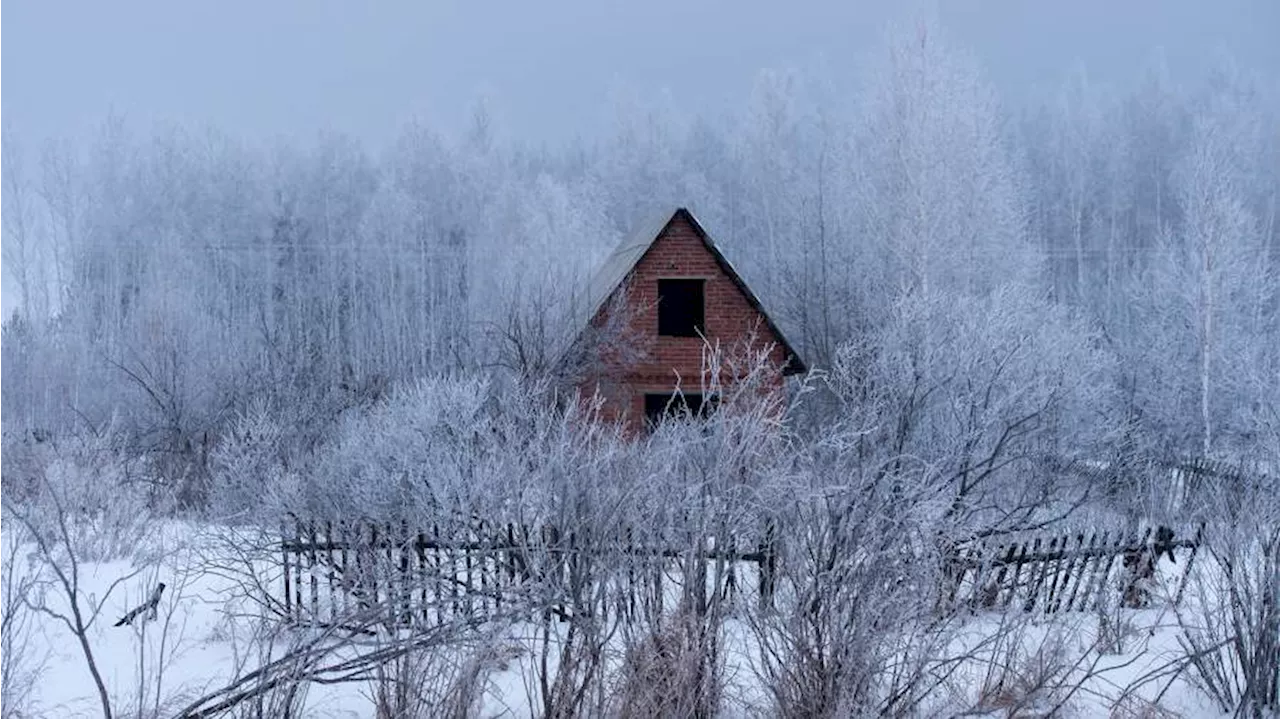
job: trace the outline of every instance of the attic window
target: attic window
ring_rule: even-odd
[[[695,337],[704,331],[705,310],[704,293],[705,279],[658,279],[658,334],[662,336]]]
[[[673,419],[687,419],[691,418],[706,419],[715,408],[718,399],[714,396],[706,397],[699,393],[672,394],[668,393],[653,393],[645,395],[645,415],[646,425],[651,429],[664,420]]]

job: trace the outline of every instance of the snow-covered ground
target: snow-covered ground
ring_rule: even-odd
[[[247,550],[234,530],[172,522],[151,533],[132,550],[132,558],[79,563],[81,609],[102,608],[85,635],[117,716],[171,716],[194,700],[282,653],[316,630],[292,629],[262,638],[274,625],[255,600],[254,583],[275,592],[272,560]],[[1179,646],[1175,617],[1167,605],[1145,610],[1112,610],[1110,621],[1124,626],[1121,653],[1104,654],[1094,651],[1100,631],[1099,615],[1075,613],[1054,616],[984,613],[965,618],[952,646],[957,653],[1003,631],[1017,645],[990,652],[993,657],[1021,657],[1025,666],[1069,665],[1091,677],[1064,699],[1064,713],[1076,716],[1218,716],[1210,702],[1187,682],[1186,672],[1173,676],[1168,669],[1185,653]],[[101,705],[80,644],[66,625],[45,613],[28,614],[31,642],[18,658],[22,669],[32,673],[29,715],[55,717],[102,716]],[[519,622],[479,646],[471,643],[450,658],[471,659],[484,693],[479,703],[481,716],[532,716],[530,687],[542,639],[538,622]],[[753,678],[750,634],[736,618],[725,622],[726,690],[724,705],[726,714],[768,716],[764,695]],[[374,717],[372,681],[311,686],[305,693],[306,717]],[[985,684],[991,694],[992,663],[974,662],[962,666],[937,705],[980,706]],[[167,585],[154,619],[116,628],[116,620],[147,597],[159,581]],[[5,553],[7,568],[20,578],[40,565],[27,557],[35,547],[26,545]],[[66,615],[67,603],[55,586],[46,586],[44,602],[51,612]],[[1008,715],[998,696],[988,696],[986,717]],[[12,550],[13,530],[5,528],[6,550]],[[378,636],[361,639],[366,648],[378,644]],[[1155,712],[1150,703],[1156,700],[1167,714]]]

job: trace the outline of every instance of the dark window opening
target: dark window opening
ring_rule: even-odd
[[[668,420],[706,419],[714,410],[718,401],[714,395],[705,398],[699,393],[668,394],[654,393],[645,395],[645,418],[647,427],[654,428],[661,422]]]
[[[658,284],[658,333],[662,336],[696,337],[704,331],[705,310],[704,303],[704,279],[659,279]]]

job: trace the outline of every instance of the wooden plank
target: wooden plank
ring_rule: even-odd
[[[995,562],[1000,556],[1001,545],[992,546],[991,538],[983,538],[980,543],[969,552],[969,572],[972,576],[971,581],[971,589],[967,592],[970,605],[976,605],[981,601],[984,584],[992,570]],[[965,581],[964,572],[961,573],[960,582]]]
[[[738,563],[736,559],[737,551],[736,535],[732,532],[725,532],[721,535],[726,538],[728,558],[720,560],[725,563],[725,574],[723,599],[731,602],[736,591],[736,577],[735,570]]]
[[[961,603],[960,592],[965,577],[970,571],[970,562],[980,561],[980,551],[973,542],[948,549],[944,543],[942,548],[944,565],[943,571],[945,599],[944,603],[946,607],[954,607]],[[962,603],[968,603],[968,599],[964,599]],[[977,568],[973,567],[976,575]]]
[[[428,572],[426,561],[426,535],[420,528],[416,535],[413,547],[415,559],[416,579],[418,584],[419,600],[419,620],[423,626],[429,625]]]
[[[1066,583],[1070,579],[1071,563],[1076,559],[1072,556],[1064,562],[1061,558],[1055,561],[1054,570],[1046,602],[1046,613],[1057,613],[1061,600],[1061,595]],[[1060,547],[1065,555],[1070,542],[1070,535],[1064,535],[1061,542]],[[1077,535],[1076,542],[1077,551],[1082,547],[1084,538],[1082,533]]]
[[[433,583],[437,623],[441,625],[445,623],[443,589],[443,571],[444,559],[440,545],[440,535],[439,524],[433,522],[433,537],[435,544],[432,550],[432,557],[435,576]]]
[[[399,558],[399,579],[400,583],[399,592],[401,613],[399,623],[408,626],[413,625],[412,598],[412,575],[410,571],[410,558],[411,544],[407,521],[403,520],[401,522],[398,546]]]
[[[378,524],[373,521],[369,521],[369,540],[367,545],[361,549],[366,556],[367,585],[366,608],[370,609],[379,606],[380,587],[378,567],[378,555],[377,550],[379,539]]]
[[[309,564],[308,569],[310,596],[310,611],[313,621],[319,621],[321,617],[319,602],[319,583],[316,573],[319,563],[319,557],[316,548],[318,543],[316,521],[311,519],[307,524],[308,535],[310,542],[308,550],[308,558]]]
[[[1095,589],[1092,610],[1097,611],[1101,610],[1111,584],[1110,580],[1113,566],[1117,558],[1122,554],[1124,547],[1128,545],[1127,537],[1122,532],[1116,539],[1111,548],[1113,550],[1100,559],[1101,571],[1099,578],[1099,583]]]
[[[1087,555],[1075,560],[1076,564],[1073,568],[1073,571],[1076,576],[1076,580],[1069,593],[1063,592],[1066,596],[1065,610],[1070,612],[1073,608],[1082,583],[1088,575],[1089,563],[1089,559]],[[1089,534],[1088,545],[1087,551],[1093,549],[1098,538],[1098,534],[1096,530]]]
[[[291,594],[290,560],[290,544],[288,540],[288,525],[287,521],[282,521],[280,527],[281,547],[283,571],[284,599],[284,613],[286,622],[291,622],[297,620],[294,615]]]
[[[493,616],[493,600],[492,595],[494,584],[490,569],[494,542],[482,518],[476,521],[480,542],[487,547],[478,557],[480,600],[480,617],[487,618]]]
[[[998,606],[1004,606],[999,600],[1005,583],[1009,568],[1012,564],[1020,545],[1015,542],[1007,545],[1007,549],[1003,554],[1003,560],[999,564],[994,581],[982,590],[980,606],[984,608],[992,608]],[[996,556],[1000,557],[1002,553],[998,551]],[[1000,545],[1001,549],[1006,545]]]
[[[1180,605],[1183,594],[1190,577],[1198,549],[1203,540],[1203,532],[1205,527],[1202,522],[1197,528],[1196,533],[1192,541],[1189,554],[1187,560],[1184,565],[1177,590],[1174,597],[1174,606]]]
[[[978,607],[993,607],[998,603],[1000,586],[1007,578],[1009,566],[1016,555],[1018,547],[1016,543],[1011,544],[1004,541],[996,541],[990,538],[981,558],[982,566],[974,580],[974,604]]]
[[[467,617],[475,617],[474,613],[473,596],[475,592],[473,569],[475,557],[474,552],[465,550],[464,549],[463,554],[465,565],[465,587],[463,591],[465,606],[465,612]],[[476,543],[473,534],[472,527],[468,523],[465,530],[469,541]]]
[[[1106,548],[1106,552],[1100,557],[1099,566],[1100,571],[1097,577],[1097,583],[1091,598],[1092,605],[1086,609],[1096,612],[1102,605],[1112,584],[1113,572],[1113,567],[1119,554],[1129,541],[1122,531],[1118,535],[1112,537],[1110,545]]]
[[[1093,609],[1093,595],[1097,593],[1098,576],[1102,571],[1102,564],[1107,556],[1106,551],[1111,545],[1111,530],[1103,530],[1101,537],[1096,537],[1097,541],[1096,553],[1092,554],[1084,568],[1083,584],[1076,599],[1075,608],[1076,612],[1086,612]]]
[[[331,520],[326,520],[323,525],[325,540],[330,546],[326,553],[327,582],[328,586],[328,613],[331,622],[336,619],[338,598],[337,575],[335,562],[333,525]]]
[[[635,593],[636,589],[636,581],[635,566],[636,558],[632,528],[628,525],[624,531],[627,561],[628,589],[626,603],[626,616],[634,621],[636,609]]]
[[[341,610],[344,617],[351,613],[351,598],[352,590],[355,584],[350,573],[348,550],[349,538],[347,521],[343,519],[338,521],[338,532],[340,569],[343,582],[342,606]]]
[[[1024,606],[1024,611],[1034,611],[1038,601],[1049,570],[1050,560],[1058,546],[1058,538],[1054,537],[1049,540],[1045,557],[1039,558],[1032,568],[1032,580],[1028,598]],[[1037,537],[1036,544],[1038,549],[1041,540]]]
[[[1153,529],[1148,525],[1140,537],[1135,536],[1136,541],[1130,543],[1120,552],[1121,560],[1121,571],[1117,583],[1121,596],[1121,603],[1132,608],[1141,608],[1148,602],[1148,590],[1145,585],[1149,583],[1147,573],[1149,569],[1154,573],[1154,565],[1147,565],[1151,558],[1151,548],[1149,544]]]
[[[511,584],[515,584],[517,579],[517,563],[518,549],[516,538],[515,524],[509,521],[506,525],[506,533],[508,549],[505,563],[505,567],[508,574],[508,579]]]
[[[651,582],[650,586],[651,590],[646,597],[647,603],[647,613],[650,618],[661,617],[663,613],[663,603],[664,593],[663,582],[665,569],[663,559],[663,555],[659,554],[645,555],[652,558],[649,561]],[[762,578],[768,569],[762,567]]]
[[[387,522],[383,528],[383,538],[381,544],[377,546],[384,550],[386,560],[384,565],[380,567],[386,596],[384,604],[385,610],[385,623],[388,628],[395,626],[398,595],[394,570],[396,565],[394,559],[395,530],[392,522]]]
[[[303,617],[304,613],[302,569],[305,552],[302,548],[303,537],[305,536],[301,519],[295,520],[295,531],[299,542],[294,564],[294,603],[300,621]]]
[[[1024,539],[1020,544],[1017,557],[1014,559],[1013,570],[1010,580],[1007,586],[1007,591],[1005,601],[998,603],[1002,606],[1012,606],[1017,596],[1021,580],[1022,570],[1026,561],[1026,557],[1030,549],[1029,543]]]
[[[759,549],[761,555],[760,570],[760,604],[765,607],[772,607],[772,600],[776,579],[776,554],[776,523],[770,520],[766,525],[764,537]],[[661,585],[659,580],[659,601],[661,601]]]

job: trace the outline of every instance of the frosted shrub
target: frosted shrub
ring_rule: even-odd
[[[18,500],[36,531],[50,536],[66,534],[66,548],[74,551],[80,561],[107,561],[131,556],[152,529],[153,504],[158,500],[152,492],[153,485],[138,470],[137,464],[116,446],[109,430],[99,434],[65,439],[41,452],[31,468],[35,476],[29,477],[27,495]]]
[[[29,604],[37,580],[24,558],[21,531],[12,526],[6,526],[3,538],[0,543],[4,555],[0,561],[0,661],[0,696],[4,697],[0,710],[0,719],[16,719],[30,715],[33,691],[44,670],[44,653],[38,640],[36,616]]]
[[[487,380],[435,377],[397,388],[386,401],[344,420],[331,443],[316,453],[302,500],[307,511],[325,515],[353,513],[385,519],[406,518],[436,508],[460,509],[468,504],[471,496],[480,489],[476,484],[496,444],[486,402],[489,396]]]
[[[1240,716],[1263,716],[1280,710],[1280,526],[1272,500],[1258,500],[1250,520],[1240,516],[1235,526],[1211,528],[1206,534],[1206,545],[1211,561],[1203,562],[1189,586],[1186,606],[1179,609],[1180,642],[1194,671],[1191,681],[1210,697],[1223,712],[1235,712]]]
[[[778,579],[772,607],[749,615],[753,637],[760,649],[755,671],[771,700],[770,713],[787,718],[911,713],[938,680],[930,675],[947,661],[943,653],[951,623],[932,621],[932,587],[936,585],[936,565],[903,549],[920,536],[916,518],[909,515],[889,516],[890,498],[880,501],[876,487],[865,485],[848,490],[802,493],[786,507],[780,525],[806,529],[785,533],[779,538]]]
[[[626,649],[619,672],[620,680],[614,697],[617,715],[629,719],[655,718],[675,716],[714,716],[719,708],[725,688],[724,648],[719,625],[723,618],[717,614],[698,613],[687,607],[644,629],[639,639]]]
[[[482,695],[486,687],[487,673],[491,668],[486,661],[492,653],[486,649],[474,649],[461,643],[441,648],[429,648],[402,654],[376,667],[368,691],[373,704],[375,719],[463,719],[477,715]]]
[[[212,454],[212,473],[209,497],[209,513],[219,519],[276,518],[286,508],[295,508],[297,483],[288,471],[284,444],[285,432],[279,418],[274,417],[259,404],[237,418]]]

